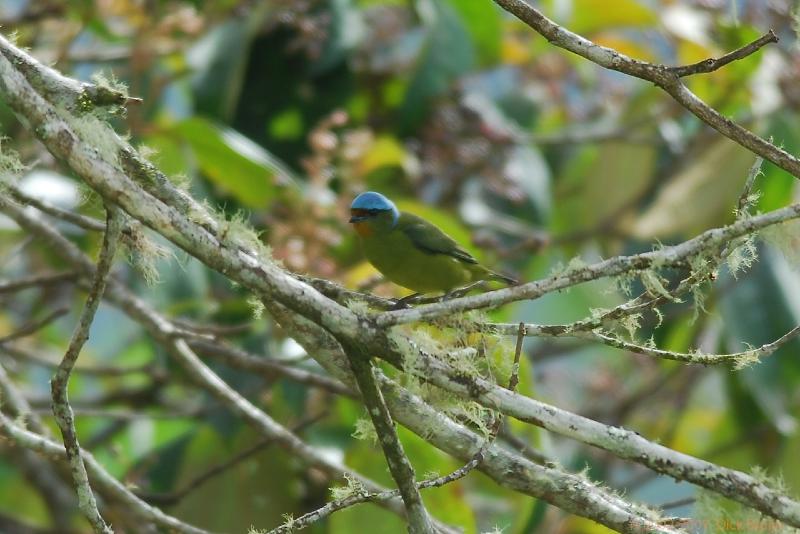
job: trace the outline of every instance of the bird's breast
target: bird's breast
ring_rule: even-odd
[[[353,225],[356,232],[359,236],[364,237],[368,237],[373,235],[373,230],[368,222],[354,222]]]

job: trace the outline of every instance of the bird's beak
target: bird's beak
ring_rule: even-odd
[[[363,221],[369,218],[367,216],[359,215],[354,215],[349,219],[349,223],[354,223]]]

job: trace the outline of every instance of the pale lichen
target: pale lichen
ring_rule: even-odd
[[[353,496],[358,496],[367,495],[368,493],[362,482],[346,472],[344,476],[346,482],[346,486],[337,486],[330,488],[331,495],[334,500],[341,500]]]
[[[750,268],[757,259],[758,255],[757,248],[755,242],[756,234],[750,234],[745,237],[736,240],[734,245],[727,257],[727,263],[730,274],[736,279],[740,273],[745,271]]]
[[[254,254],[262,261],[272,261],[272,250],[270,246],[263,242],[261,238],[262,231],[257,230],[249,223],[249,215],[243,211],[238,211],[228,218],[223,215],[218,213],[212,213],[217,220],[218,226],[218,238],[223,242],[227,241],[235,243],[250,253]]]
[[[666,280],[662,277],[654,270],[648,269],[639,273],[640,279],[646,290],[652,297],[662,297],[673,302],[681,302],[680,300],[665,288]]]
[[[619,321],[621,327],[627,332],[629,339],[634,340],[637,332],[641,325],[642,313],[634,313],[636,314],[631,314],[624,317]]]
[[[0,137],[0,188],[5,184],[13,184],[28,168],[22,163],[18,153],[13,149],[3,145],[9,138]]]
[[[141,275],[149,286],[153,286],[159,282],[159,276],[158,263],[162,260],[173,256],[171,249],[148,237],[146,231],[139,222],[128,218],[126,227],[122,234],[122,241],[128,260]]]
[[[374,445],[378,444],[378,436],[371,419],[363,417],[357,419],[355,425],[355,429],[351,436],[359,440],[367,441]]]
[[[251,310],[252,315],[255,320],[261,319],[265,310],[265,306],[260,297],[256,295],[250,295],[247,299],[247,303]]]
[[[733,532],[746,532],[750,533],[763,532],[768,532],[772,534],[797,534],[798,530],[777,520],[763,515],[734,501],[726,499],[707,490],[699,490],[694,507],[694,523],[702,527],[702,532],[710,534],[727,534]]]

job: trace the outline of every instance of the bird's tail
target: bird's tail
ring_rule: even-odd
[[[519,285],[519,280],[497,272],[493,271],[489,271],[489,279],[494,280],[501,281],[509,285]]]

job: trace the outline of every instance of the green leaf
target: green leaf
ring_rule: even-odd
[[[550,169],[540,150],[536,147],[519,145],[512,149],[505,168],[505,174],[509,180],[517,184],[525,193],[536,210],[537,214],[541,220],[548,220],[551,210],[551,193],[550,188],[551,176]]]
[[[448,0],[448,4],[459,14],[463,23],[470,34],[475,45],[478,61],[482,64],[492,64],[498,60],[501,46],[502,24],[501,12],[498,7],[491,2],[486,2],[475,0]]]
[[[269,2],[263,2],[245,17],[232,17],[209,31],[186,53],[186,59],[193,72],[191,81],[199,111],[224,119],[230,118],[235,109],[241,90],[249,55],[251,42],[261,28],[262,22],[272,9]]]
[[[782,169],[769,162],[765,161],[762,167],[763,176],[756,181],[756,189],[760,194],[758,209],[764,212],[782,207],[792,202],[792,198],[797,179]],[[765,136],[772,139],[777,145],[781,146],[791,154],[797,154],[800,147],[800,130],[795,116],[783,113],[776,113],[767,130],[769,135]]]
[[[432,99],[441,95],[449,89],[451,83],[459,76],[469,71],[474,62],[474,49],[472,41],[460,18],[449,5],[440,1],[426,0],[420,3],[421,15],[426,23],[426,36],[421,53],[404,96],[398,115],[401,131],[412,130],[426,115]]]
[[[730,352],[741,350],[745,344],[756,347],[775,340],[800,322],[800,311],[794,298],[800,287],[800,275],[776,250],[766,247],[760,247],[760,258],[745,278],[722,296],[720,309],[729,343],[725,349]],[[731,396],[743,412],[749,406],[748,413],[741,418],[744,426],[752,425],[765,418],[779,432],[788,434],[795,430],[798,424],[790,409],[800,375],[800,364],[795,356],[800,346],[800,341],[795,339],[755,365],[737,372],[729,378],[737,382]],[[724,273],[719,282],[723,287],[731,282],[729,276]]]
[[[198,109],[205,113],[222,118],[228,118],[238,97],[246,64],[248,47],[250,38],[245,30],[246,22],[235,17],[224,22],[203,36],[187,53],[187,61],[193,70],[192,85]]]
[[[195,117],[182,122],[176,127],[176,131],[191,148],[201,171],[215,184],[232,195],[244,205],[253,208],[261,208],[276,196],[277,187],[291,178],[291,173],[285,165],[259,145],[232,129],[199,117]]]
[[[651,146],[630,144],[621,141],[605,143],[598,147],[587,146],[578,150],[576,156],[568,166],[568,176],[559,181],[560,193],[554,205],[557,227],[565,231],[573,231],[577,229],[595,228],[610,217],[616,214],[645,191],[652,179],[655,162],[655,149]]]

